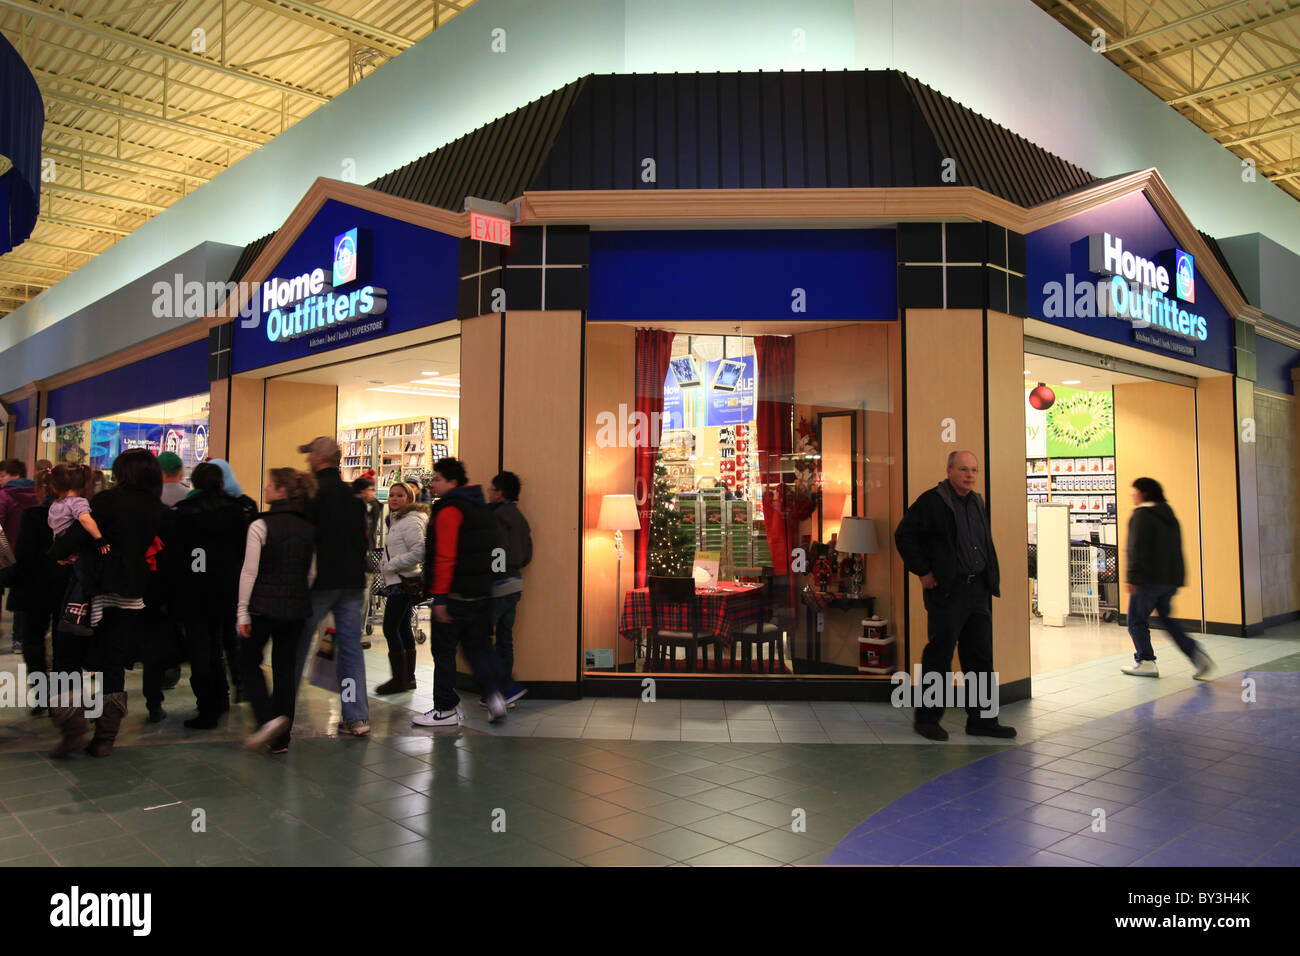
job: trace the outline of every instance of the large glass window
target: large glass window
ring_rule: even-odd
[[[866,619],[887,617],[893,603],[890,552],[892,483],[897,481],[891,450],[893,390],[891,355],[897,341],[894,323],[764,323],[752,324],[666,323],[649,329],[595,322],[587,330],[586,537],[584,571],[584,655],[587,674],[630,672],[779,675],[882,675],[894,669],[876,650],[868,660],[862,636],[884,641],[892,628]]]
[[[111,413],[88,420],[62,424],[55,427],[51,440],[40,441],[38,458],[45,458],[54,463],[83,463],[108,474],[118,453],[134,448],[145,448],[156,455],[169,451],[179,456],[183,463],[185,476],[208,455],[209,393],[205,392],[157,404]]]

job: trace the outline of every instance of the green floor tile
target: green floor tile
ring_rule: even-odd
[[[335,866],[360,856],[353,849],[333,840],[322,839],[268,850],[257,855],[274,866]]]
[[[816,852],[829,853],[833,847],[803,833],[795,833],[788,830],[771,830],[733,844],[739,848],[784,862],[790,863]]]
[[[671,795],[639,785],[634,785],[600,795],[602,799],[630,810],[644,811],[648,808],[674,802],[676,798]]]
[[[728,786],[735,790],[766,798],[775,798],[801,788],[802,784],[796,782],[763,775],[739,781]]]
[[[733,846],[726,846],[683,861],[692,866],[780,866],[782,862]]]
[[[723,842],[708,836],[683,828],[675,828],[635,841],[639,845],[659,854],[677,861],[682,861],[725,846]]]
[[[705,791],[714,789],[716,785],[709,781],[700,779],[689,775],[677,775],[660,780],[657,780],[648,785],[652,788],[679,797],[688,797]]]
[[[340,842],[358,852],[364,854],[422,840],[422,835],[390,821],[375,826],[367,827],[348,834],[340,834],[336,837]]]
[[[579,823],[588,824],[627,812],[624,808],[596,797],[589,797],[573,801],[561,807],[547,807],[553,812]]]
[[[691,795],[688,799],[692,802],[712,808],[720,812],[726,812],[761,801],[763,799],[757,795],[725,787],[719,787],[714,789]]]
[[[710,764],[690,772],[692,776],[700,779],[709,781],[717,785],[726,786],[741,780],[746,780],[756,775],[753,772],[725,764]]]
[[[51,848],[50,852],[59,864],[65,866],[95,866],[118,865],[118,861],[147,854],[146,850],[138,840],[128,834],[97,841],[70,846],[61,849]]]
[[[439,865],[439,860],[433,844],[425,839],[383,850],[370,852],[364,855],[379,866],[411,867],[426,867]]]
[[[666,866],[676,861],[640,846],[625,844],[584,857],[579,861],[588,866]]]
[[[735,843],[771,829],[764,824],[727,813],[719,815],[689,824],[688,829],[713,837],[727,843]]]
[[[45,852],[39,843],[26,833],[13,836],[0,838],[0,862],[5,862],[35,854],[41,854]]]
[[[622,845],[623,841],[610,835],[585,826],[579,826],[558,832],[533,841],[546,848],[571,859],[579,859],[601,851]]]
[[[673,824],[642,813],[630,812],[590,823],[591,827],[627,842],[634,842],[651,835],[674,828]]]
[[[123,835],[124,831],[109,818],[101,814],[94,817],[86,818],[66,826],[42,830],[38,836],[41,845],[48,851],[53,852],[62,848]]]
[[[681,826],[714,816],[719,812],[712,807],[708,807],[685,799],[674,799],[670,802],[646,808],[643,812],[648,815],[667,822],[677,826]]]
[[[10,860],[0,859],[0,867],[53,867],[59,865],[44,852]]]
[[[523,845],[515,847],[491,851],[485,854],[472,856],[458,862],[457,865],[480,867],[536,867],[559,866],[581,866],[578,862],[537,845]]]

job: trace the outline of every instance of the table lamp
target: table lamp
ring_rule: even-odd
[[[852,579],[850,597],[861,597],[863,564],[860,556],[879,552],[879,548],[873,521],[869,518],[849,516],[843,518],[836,544],[836,551],[854,555],[854,573]]]
[[[616,607],[614,645],[615,664],[614,671],[618,670],[618,617],[620,609],[618,603],[621,593],[621,563],[624,555],[622,531],[639,531],[641,526],[635,496],[631,494],[607,494],[602,496],[597,525],[598,530],[614,530],[614,543],[618,560],[618,575],[616,579]]]

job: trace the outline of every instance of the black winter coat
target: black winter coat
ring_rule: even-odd
[[[326,468],[316,473],[317,493],[306,506],[306,516],[316,527],[317,575],[313,590],[345,589],[363,589],[366,583],[367,532],[365,503],[341,478],[339,468]]]
[[[240,501],[222,492],[205,493],[190,496],[175,505],[175,532],[173,553],[167,563],[174,592],[169,604],[175,618],[185,621],[205,620],[213,614],[228,618],[234,615],[238,594],[238,580],[243,561],[247,530],[244,508]],[[201,563],[195,552],[202,549]]]
[[[1130,518],[1128,529],[1126,575],[1127,583],[1143,587],[1182,587],[1185,582],[1185,570],[1182,551],[1180,525],[1168,504],[1164,502],[1136,508]]]
[[[919,496],[907,511],[895,532],[895,543],[907,571],[921,577],[930,572],[935,576],[940,597],[950,593],[958,578],[956,517],[950,487],[945,480]],[[990,592],[995,596],[1000,596],[1000,575],[997,557],[990,534],[986,547],[987,563],[985,573]],[[972,490],[971,494],[984,517],[984,523],[988,528],[988,514],[982,497]]]
[[[111,548],[110,553],[99,559],[100,572],[97,581],[87,583],[95,594],[113,593],[126,598],[143,598],[149,606],[166,603],[165,571],[167,562],[176,558],[166,550],[174,547],[175,512],[164,505],[156,495],[119,486],[97,494],[90,502],[91,514]],[[56,539],[50,553],[56,559],[66,557],[90,545],[90,536],[76,524]],[[157,538],[164,550],[155,554],[151,568],[149,553]]]
[[[66,589],[71,567],[60,565],[47,555],[54,540],[48,521],[49,505],[42,504],[30,507],[22,514],[19,541],[14,550],[16,560],[6,585],[10,590],[7,605],[10,611],[21,611],[38,615],[50,613],[57,609]]]

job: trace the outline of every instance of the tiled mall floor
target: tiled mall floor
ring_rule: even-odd
[[[465,728],[433,731],[411,727],[410,714],[430,705],[419,693],[371,701],[373,735],[364,739],[332,737],[338,698],[306,687],[292,751],[283,758],[247,755],[236,742],[250,727],[246,706],[237,706],[216,732],[185,731],[180,723],[193,709],[185,684],[168,694],[169,718],[157,726],[144,722],[136,672],[127,677],[133,705],[112,758],[53,761],[43,755],[54,737],[51,724],[18,708],[0,709],[0,865],[449,865],[806,864],[838,861],[846,838],[862,839],[862,827],[900,813],[913,801],[960,789],[962,767],[978,783],[994,767],[1061,776],[1048,782],[1029,781],[1008,798],[1054,809],[1070,771],[1039,766],[1083,749],[1135,761],[1173,746],[1161,727],[1142,717],[1206,691],[1226,700],[1240,696],[1240,675],[1200,686],[1164,638],[1156,638],[1164,676],[1156,682],[1119,675],[1125,654],[1035,677],[1035,699],[1006,706],[1000,718],[1022,732],[1012,746],[965,736],[950,717],[951,741],[933,744],[911,733],[906,712],[880,704],[585,699],[575,702],[524,700],[502,727],[489,727],[469,698]],[[1205,639],[1225,675],[1275,661],[1300,651],[1300,629],[1292,625],[1251,640]],[[1236,730],[1235,753],[1215,757],[1254,772],[1259,760],[1287,763],[1278,772],[1295,773],[1297,753],[1277,740],[1290,731],[1284,723]],[[1300,808],[1278,797],[1270,819],[1282,822],[1260,838],[1275,839],[1266,852],[1289,853],[1277,826],[1300,826]],[[387,677],[381,639],[367,658],[371,686]],[[1224,718],[1210,709],[1178,721],[1207,727]],[[1021,831],[980,837],[1032,848]],[[1000,862],[974,852],[971,842],[959,862]],[[1029,809],[981,798],[976,809]],[[1106,738],[1086,725],[1114,718]],[[18,658],[0,655],[0,670],[13,670]],[[851,862],[895,862],[860,853]],[[418,672],[421,689],[429,687],[429,667]],[[1184,769],[1205,758],[1183,753]],[[1113,754],[1116,738],[1135,752]],[[1094,754],[1095,769],[1115,770]]]

